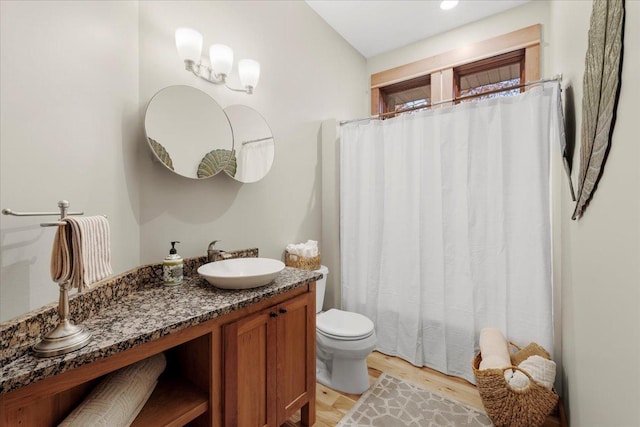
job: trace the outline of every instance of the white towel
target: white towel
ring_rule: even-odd
[[[110,245],[110,233],[109,224],[106,218],[101,216],[92,216],[90,217],[65,217],[66,226],[60,226],[54,239],[51,267],[52,280],[59,283],[69,281],[81,292],[95,282],[112,275]]]
[[[532,355],[520,363],[518,367],[530,374],[534,381],[551,391],[555,380],[556,370],[556,363],[537,355]],[[529,379],[525,374],[514,369],[512,375],[508,375],[505,371],[505,379],[514,390],[526,388],[529,384]]]
[[[71,412],[67,418],[58,427],[82,427],[86,426],[99,427],[114,427],[129,426],[147,401],[156,385],[158,377],[166,367],[166,360],[163,353],[161,353],[114,372],[110,374],[94,388],[83,402]]]
[[[318,241],[309,240],[305,243],[293,244],[288,244],[286,247],[286,251],[290,254],[308,258],[314,257],[319,254]]]

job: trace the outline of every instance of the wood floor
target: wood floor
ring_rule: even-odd
[[[380,375],[384,372],[409,381],[413,383],[452,399],[482,410],[483,406],[478,392],[475,386],[460,378],[448,376],[428,368],[419,368],[397,357],[388,356],[378,352],[373,352],[367,359],[370,383],[373,384]],[[357,402],[361,396],[339,392],[317,383],[316,388],[316,427],[334,427],[339,421]],[[550,417],[543,427],[561,427],[558,417]],[[295,416],[283,426],[290,427],[300,427],[299,416]]]

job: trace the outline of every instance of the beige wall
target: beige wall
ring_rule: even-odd
[[[322,122],[322,240],[325,250],[322,256],[322,262],[330,271],[326,278],[326,283],[324,303],[324,309],[341,308],[341,294],[340,281],[341,275],[340,252],[340,144],[338,123],[334,118]]]
[[[0,6],[0,121],[0,207],[21,211],[57,211],[57,201],[69,199],[73,211],[83,210],[89,215],[106,214],[111,224],[113,268],[117,271],[123,271],[139,264],[139,179],[136,155],[140,135],[138,93],[138,5],[134,2],[53,2],[1,1]],[[55,228],[40,228],[39,222],[54,221],[56,217],[10,217],[1,215],[0,223],[0,320],[5,320],[57,299],[58,288],[49,277],[50,256]]]
[[[281,259],[286,244],[312,239],[321,241],[321,162],[320,130],[322,120],[331,117],[349,117],[361,114],[367,83],[362,78],[365,72],[365,60],[303,2],[226,2],[140,1],[140,107],[144,107],[155,92],[168,85],[187,84],[207,92],[223,107],[240,103],[250,106],[263,115],[273,131],[275,142],[275,159],[272,169],[264,179],[254,184],[240,184],[223,174],[198,182],[175,176],[146,157],[140,164],[142,179],[141,204],[141,259],[143,263],[159,261],[167,254],[170,240],[180,240],[179,251],[183,256],[203,255],[210,241],[220,238],[222,249],[258,247],[261,255]],[[261,62],[262,74],[254,94],[250,96],[206,83],[186,72],[175,51],[174,32],[177,26],[190,26],[202,32],[205,46],[214,43],[226,43],[234,49],[236,58],[251,57]],[[237,85],[237,73],[234,69],[230,82]]]
[[[640,146],[638,142],[638,127],[640,86],[637,77],[640,61],[640,1],[627,1],[622,88],[618,106],[618,114],[610,152],[603,175],[596,192],[582,219],[575,221],[570,220],[574,207],[566,186],[562,187],[561,223],[562,243],[562,327],[564,379],[564,398],[573,426],[587,427],[592,426],[632,427],[640,425],[640,296]],[[552,73],[562,72],[565,84],[570,85],[575,112],[567,115],[569,124],[580,133],[581,117],[582,81],[591,7],[589,1],[552,1],[551,6],[551,33]],[[579,141],[578,137],[573,171],[579,168]],[[577,172],[573,179],[577,184]]]
[[[357,117],[364,112],[363,95],[367,88],[364,59],[303,2],[121,1],[48,2],[1,1],[1,156],[0,207],[28,211],[55,210],[58,199],[70,199],[73,209],[108,215],[112,232],[113,269],[117,274],[142,263],[159,262],[167,255],[170,240],[180,240],[179,251],[185,258],[204,254],[209,241],[220,238],[222,249],[258,247],[263,256],[280,258],[287,243],[321,238],[321,157],[320,134],[322,120],[332,117]],[[154,161],[144,139],[143,120],[145,108],[152,95],[165,86],[187,84],[209,93],[223,107],[239,103],[252,107],[264,116],[273,131],[276,147],[274,166],[265,179],[254,184],[241,184],[223,175],[197,182],[172,174]],[[1,247],[0,322],[57,299],[57,289],[48,276],[54,229],[38,227],[42,219],[1,217]],[[235,49],[236,59],[251,57],[261,62],[263,75],[254,95],[239,94],[201,81],[185,71],[175,49],[174,32],[177,26],[192,26],[204,34],[205,44],[226,43]],[[230,83],[238,85],[235,69]]]

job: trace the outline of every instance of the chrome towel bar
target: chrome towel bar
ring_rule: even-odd
[[[47,227],[65,225],[67,224],[63,219],[68,216],[75,216],[84,215],[84,212],[67,212],[70,205],[69,201],[65,200],[61,200],[58,202],[59,212],[17,212],[7,208],[2,210],[2,214],[6,215],[17,216],[59,216],[59,221],[41,223],[40,226],[43,227]]]

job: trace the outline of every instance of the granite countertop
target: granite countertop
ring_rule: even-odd
[[[103,308],[100,312],[86,319],[82,323],[92,334],[92,340],[86,347],[64,355],[46,358],[36,358],[30,351],[18,354],[2,366],[0,378],[0,393],[6,393],[43,379],[98,360],[175,332],[201,323],[315,281],[322,277],[321,273],[285,267],[273,283],[258,288],[243,290],[224,290],[213,287],[197,275],[186,277],[182,285],[171,287],[166,287],[156,280],[141,284],[135,290]]]

